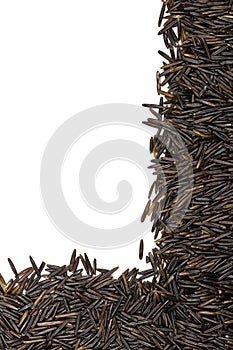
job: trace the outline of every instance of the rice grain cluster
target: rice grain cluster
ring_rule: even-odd
[[[14,277],[7,283],[0,274],[0,350],[84,350],[88,349],[141,350],[151,349],[160,350],[220,350],[233,349],[233,0],[214,1],[200,0],[193,1],[163,0],[159,21],[160,33],[168,50],[160,53],[164,60],[162,68],[157,74],[158,93],[163,96],[158,104],[145,104],[150,116],[145,123],[157,130],[150,141],[150,152],[154,155],[150,167],[156,175],[142,219],[151,218],[155,244],[147,256],[148,269],[142,272],[137,269],[127,270],[117,278],[113,276],[117,268],[110,270],[99,268],[95,259],[91,262],[86,254],[80,255],[74,250],[69,263],[63,266],[44,264],[38,265],[30,257],[31,267],[19,272],[9,258]],[[177,161],[183,162],[183,177],[179,176],[174,158],[171,153],[167,137],[175,132],[173,141],[180,137],[188,150],[189,160],[180,152]],[[191,163],[194,178],[187,177],[186,168]],[[139,258],[143,259],[144,243],[140,241]],[[182,185],[183,196],[178,199],[178,188]],[[192,179],[194,185],[191,193],[188,185]],[[188,206],[186,213],[181,212],[186,202]]]

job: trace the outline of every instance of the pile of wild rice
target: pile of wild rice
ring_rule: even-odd
[[[161,72],[157,74],[158,92],[166,97],[166,103],[161,99],[160,105],[147,105],[156,118],[149,118],[146,124],[166,131],[175,128],[185,144],[192,159],[194,187],[189,210],[176,228],[170,230],[171,225],[170,214],[175,207],[179,214],[179,206],[189,199],[189,191],[185,192],[188,179],[181,179],[181,184],[184,188],[184,196],[177,202],[177,193],[180,182],[173,159],[161,140],[166,139],[166,133],[158,140],[158,135],[151,139],[150,150],[155,156],[151,166],[158,176],[150,192],[150,198],[155,190],[160,190],[153,200],[149,200],[147,207],[148,213],[154,221],[155,240],[160,232],[163,236],[156,241],[157,248],[154,252],[156,267],[162,262],[161,278],[159,284],[177,298],[172,315],[175,325],[173,329],[176,334],[173,339],[181,349],[218,349],[233,348],[233,1],[199,1],[167,1],[163,3],[160,19],[161,23],[166,7],[169,11],[164,26],[160,31],[171,54],[160,52],[165,60]],[[160,201],[160,194],[165,186],[167,195]],[[165,176],[167,182],[163,184],[161,175]],[[158,107],[160,115],[155,112]],[[164,86],[169,87],[165,92]]]
[[[36,265],[31,257],[31,266],[20,273],[9,259],[15,278],[6,283],[0,274],[0,349],[40,350],[131,349],[191,350],[208,349],[233,349],[233,60],[233,1],[222,0],[216,1],[199,0],[193,1],[164,0],[159,23],[165,18],[164,25],[160,32],[171,54],[160,52],[166,61],[158,75],[158,92],[165,96],[165,102],[161,99],[159,105],[147,105],[153,114],[146,123],[157,128],[159,133],[150,141],[150,150],[155,155],[151,165],[157,176],[149,195],[154,197],[147,204],[143,217],[151,215],[156,246],[146,258],[150,266],[147,271],[127,270],[117,279],[113,278],[114,269],[109,271],[97,268],[95,259],[92,264],[86,255],[76,256],[75,250],[68,266]],[[166,146],[165,138],[173,126],[188,149],[194,172],[194,187],[188,211],[183,219],[179,221],[179,215],[173,219],[176,226],[171,230],[170,214],[176,208],[178,213],[181,206],[190,199],[186,187],[191,179],[184,177],[179,180],[175,162]],[[184,196],[177,201],[177,193],[180,181],[184,187]],[[143,254],[143,241],[140,245],[140,259]],[[147,281],[152,276],[152,282]]]

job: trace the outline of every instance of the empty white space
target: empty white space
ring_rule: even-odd
[[[28,256],[32,255],[38,264],[43,260],[49,263],[58,264],[68,263],[71,252],[75,248],[81,253],[87,252],[91,260],[96,256],[100,267],[109,268],[119,264],[121,270],[136,266],[143,269],[145,264],[138,260],[138,243],[111,251],[89,250],[75,244],[59,233],[49,219],[42,204],[40,192],[40,165],[42,156],[48,141],[57,128],[69,118],[78,112],[96,105],[110,103],[129,103],[139,105],[146,102],[159,102],[156,90],[156,73],[162,62],[157,52],[163,45],[157,34],[157,21],[161,2],[153,0],[101,0],[95,1],[65,0],[16,1],[0,1],[0,114],[1,118],[0,137],[0,208],[1,212],[0,221],[1,238],[0,271],[8,280],[12,275],[7,263],[7,257],[12,258],[19,270],[29,266]],[[138,209],[142,209],[146,202],[145,191],[139,192]],[[151,235],[147,240],[145,251],[149,250],[153,240]],[[147,142],[146,148],[149,143],[149,136]],[[111,192],[108,185],[107,190]]]

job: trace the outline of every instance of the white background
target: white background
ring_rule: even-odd
[[[1,122],[0,135],[1,162],[0,183],[0,226],[1,230],[0,271],[8,280],[12,275],[7,263],[7,258],[11,257],[19,269],[27,267],[29,263],[28,255],[32,255],[38,264],[43,260],[49,263],[62,264],[68,263],[71,252],[75,248],[82,253],[86,251],[92,260],[95,255],[98,259],[100,267],[109,268],[120,264],[121,269],[137,266],[142,269],[143,263],[138,261],[138,243],[112,251],[96,251],[79,247],[59,233],[50,221],[44,210],[40,193],[40,163],[46,144],[56,129],[66,120],[80,111],[93,106],[106,103],[129,103],[139,105],[146,102],[158,102],[155,77],[162,60],[157,53],[162,41],[157,36],[157,22],[161,4],[155,0],[127,0],[43,1],[22,1],[0,1],[0,96],[1,100],[0,107]],[[143,197],[140,204],[143,209],[147,199]]]

